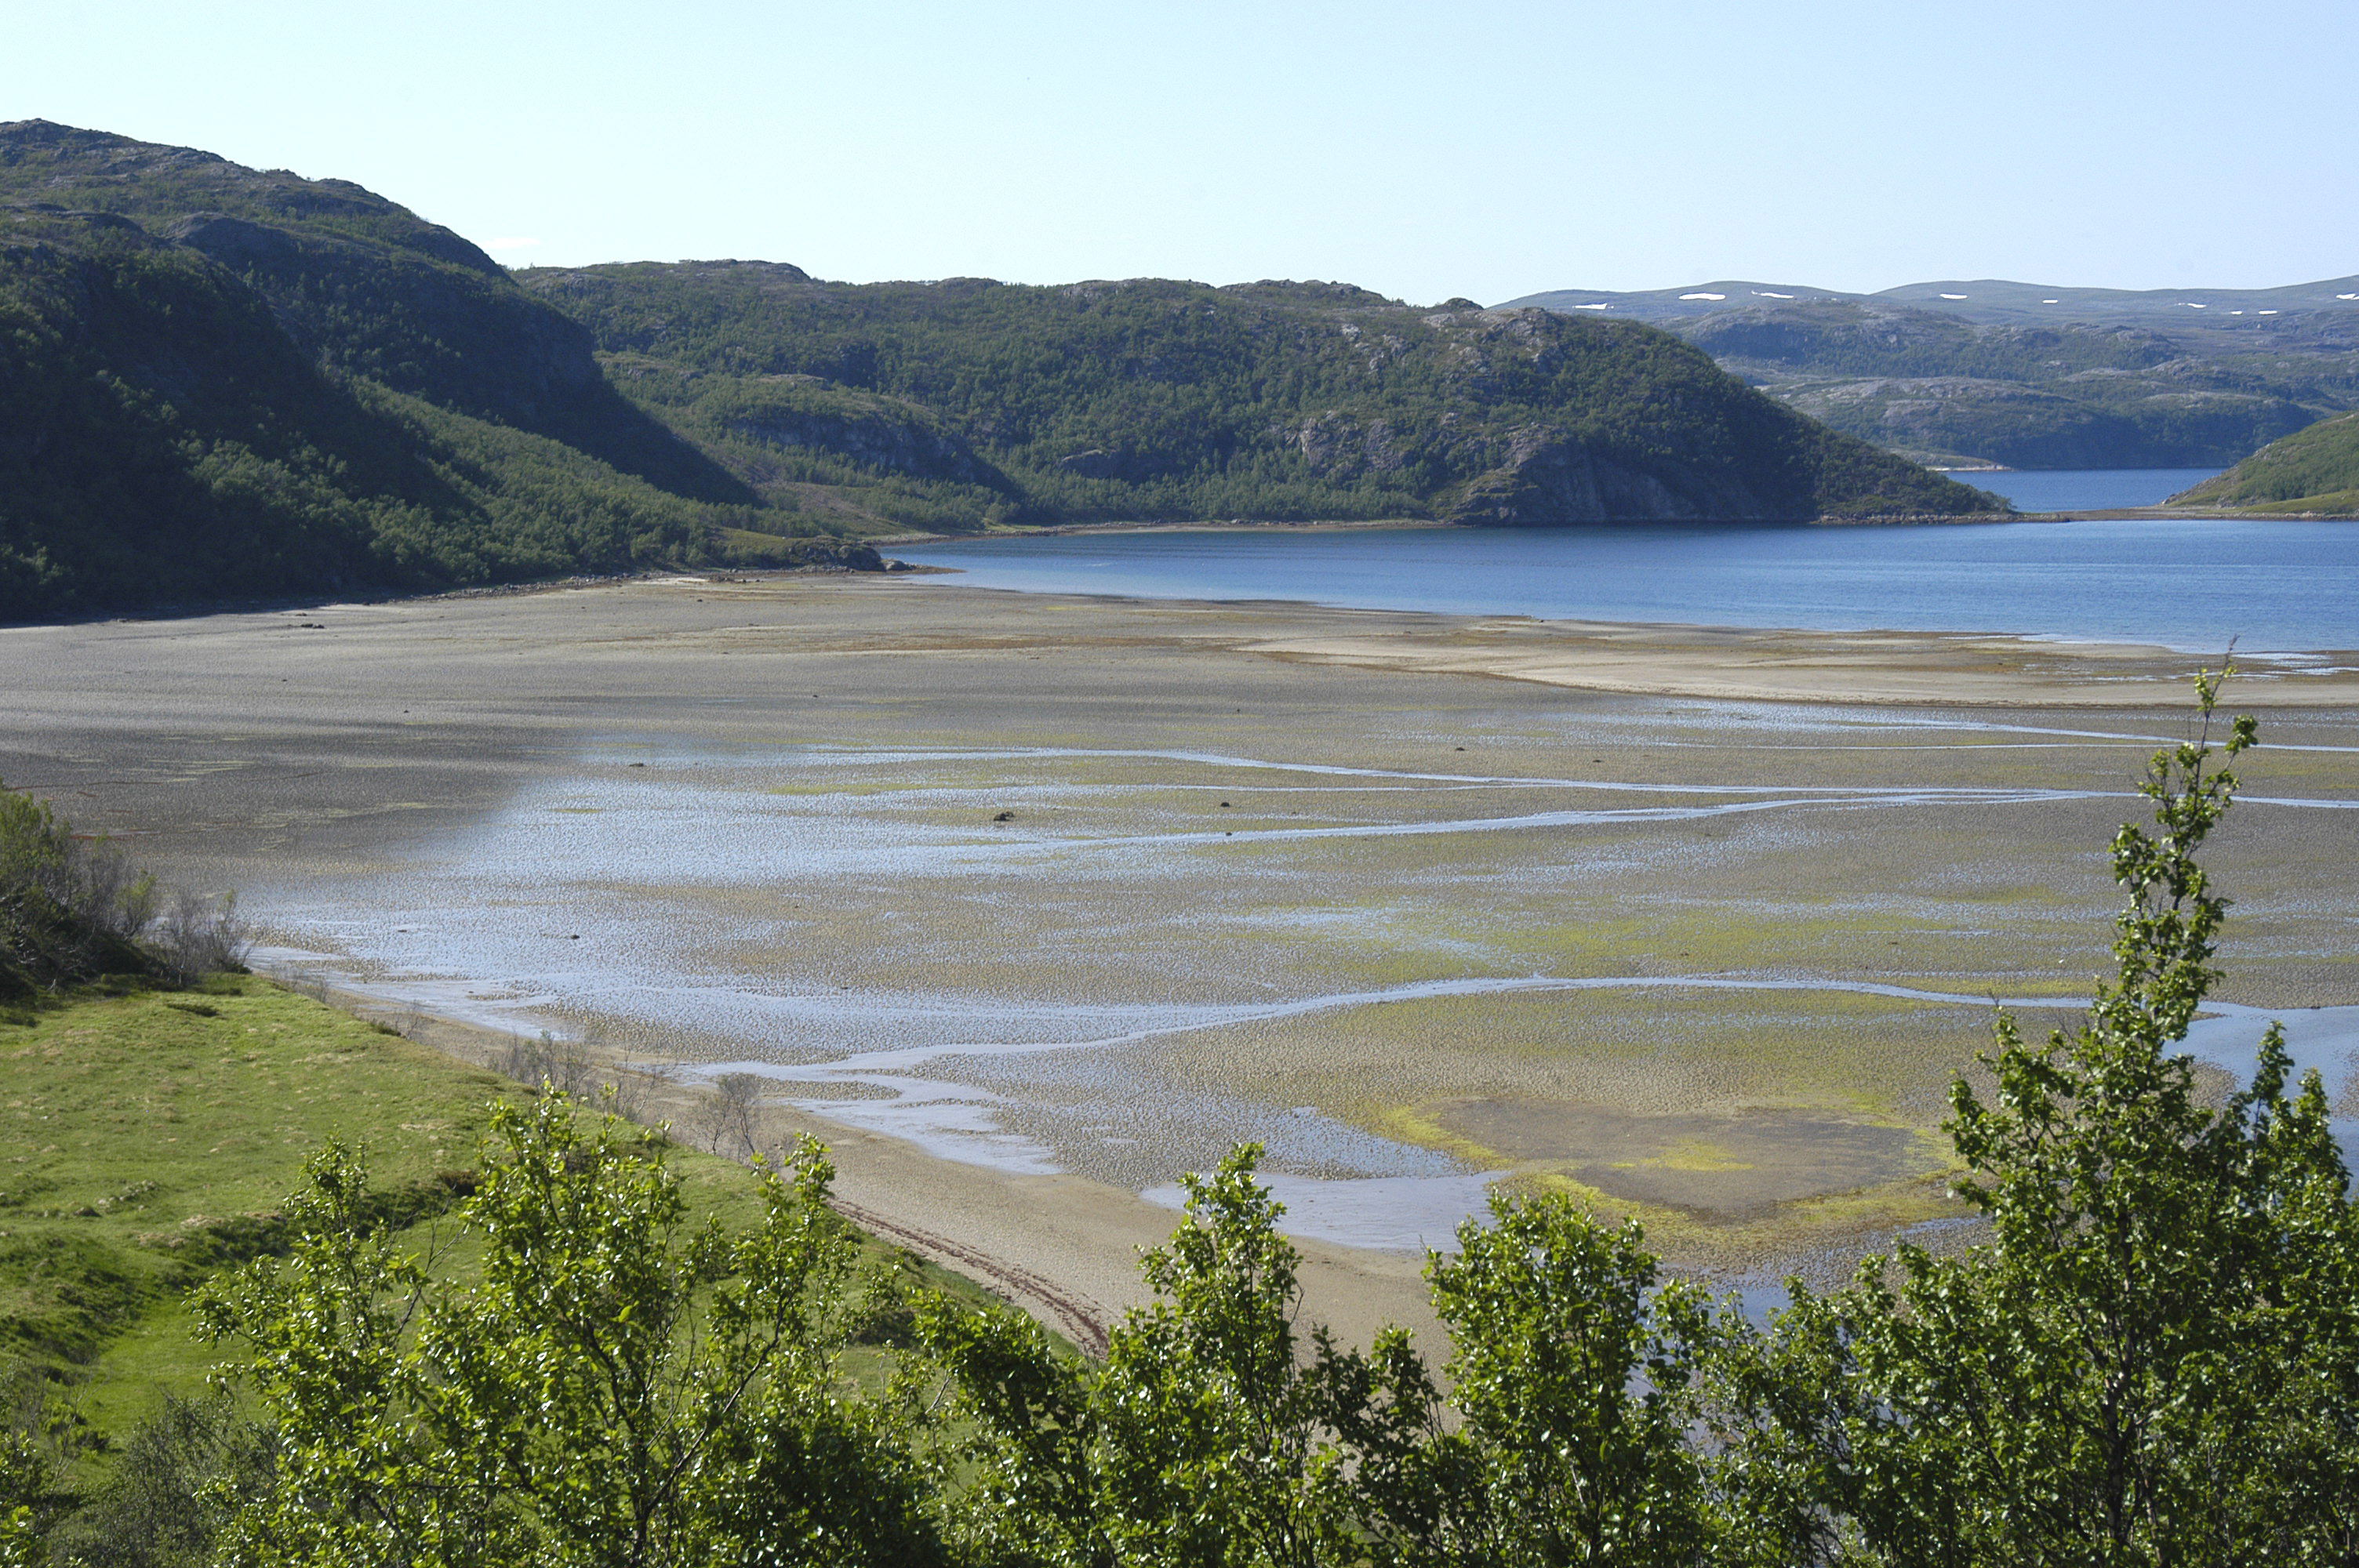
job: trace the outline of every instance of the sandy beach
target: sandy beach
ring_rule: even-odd
[[[0,774],[193,887],[238,890],[267,941],[479,1059],[506,1030],[552,1026],[629,1061],[674,1063],[683,1108],[706,1074],[736,1065],[769,1075],[773,1134],[810,1129],[832,1145],[851,1213],[993,1283],[1083,1342],[1137,1295],[1136,1251],[1169,1232],[1169,1181],[1252,1135],[1306,1218],[1310,1310],[1351,1338],[1425,1314],[1413,1238],[1438,1240],[1484,1179],[1573,1191],[1604,1210],[1638,1214],[1680,1264],[1738,1279],[1951,1214],[1937,1136],[1942,1088],[1986,1037],[1988,996],[2068,1006],[2104,964],[2111,899],[2102,853],[2147,753],[2187,733],[2189,656],[2166,650],[1946,634],[1742,632],[987,592],[939,577],[651,580],[433,600],[0,631]],[[2217,869],[2239,899],[2226,996],[2268,1009],[2359,1005],[2353,878],[2359,853],[2359,671],[2258,663],[2229,699],[2265,717]]]

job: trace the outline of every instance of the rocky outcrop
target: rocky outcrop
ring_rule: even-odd
[[[855,541],[772,535],[735,529],[722,538],[720,552],[723,561],[731,566],[768,569],[871,572],[909,571],[908,563],[883,557],[873,546]]]
[[[1368,472],[1386,474],[1399,470],[1407,460],[1393,422],[1381,417],[1364,422],[1341,412],[1329,409],[1283,434],[1299,453],[1311,472],[1324,479],[1349,480]]]
[[[998,476],[977,458],[966,441],[943,429],[913,408],[898,408],[880,398],[873,406],[842,411],[773,406],[723,420],[723,427],[741,438],[784,449],[814,449],[882,472],[967,483],[993,483]]]
[[[1059,470],[1082,478],[1096,480],[1122,480],[1129,477],[1129,455],[1120,450],[1093,448],[1067,455],[1057,460],[1056,465]]]
[[[1810,514],[1771,506],[1739,483],[1689,472],[1660,472],[1605,454],[1556,428],[1531,426],[1511,433],[1506,461],[1470,482],[1447,514],[1451,522],[1490,525],[1547,525],[1628,521],[1737,521],[1800,520]]]

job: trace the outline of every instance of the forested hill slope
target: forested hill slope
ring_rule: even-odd
[[[724,524],[757,514],[740,483],[611,391],[579,328],[525,294],[470,245],[355,188],[245,170],[205,154],[30,122],[0,126],[0,621],[273,593],[430,589],[695,557]]]
[[[0,204],[114,215],[213,261],[259,294],[299,344],[326,366],[455,411],[559,440],[614,467],[703,501],[743,501],[743,492],[723,474],[615,395],[598,370],[586,332],[515,285],[506,272],[468,240],[351,182],[247,168],[210,154],[35,121],[0,126]]]
[[[2264,513],[2359,517],[2359,412],[2335,416],[2270,444],[2229,470],[2169,501],[2171,505],[2227,506]]]
[[[527,270],[521,282],[592,329],[619,387],[767,492],[790,502],[799,483],[852,478],[846,468],[934,485],[1000,520],[1433,517],[1495,524],[1655,519],[1796,520],[1861,514],[1963,514],[1999,503],[1806,419],[1719,371],[1705,355],[1655,329],[1527,310],[1485,311],[1465,301],[1421,310],[1342,284],[1266,283],[1223,287],[1153,279],[1029,287],[978,279],[855,286],[821,282],[789,265],[733,261]]]

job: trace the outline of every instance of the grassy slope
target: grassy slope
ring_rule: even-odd
[[[191,1285],[268,1244],[277,1204],[299,1183],[304,1159],[332,1133],[366,1145],[375,1185],[405,1199],[418,1241],[451,1200],[437,1173],[473,1168],[492,1099],[523,1093],[517,1087],[258,979],[223,977],[201,992],[146,992],[84,1000],[38,1015],[30,1026],[0,1025],[0,1354],[51,1368],[91,1426],[117,1437],[153,1409],[158,1390],[195,1390],[217,1353],[190,1337],[184,1297]],[[756,1206],[751,1174],[731,1162],[682,1149],[672,1153],[697,1215],[750,1223]],[[929,1267],[929,1280],[980,1301],[973,1284]]]
[[[2170,504],[2231,506],[2264,514],[2309,514],[2359,517],[2359,413],[2334,416],[2270,444],[2233,469],[2175,498]]]

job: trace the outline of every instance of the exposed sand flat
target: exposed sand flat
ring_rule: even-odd
[[[1412,671],[1488,676],[1591,690],[1743,700],[2051,708],[2184,707],[2188,672],[2207,661],[2165,648],[2104,643],[2058,643],[2000,636],[1882,632],[1852,633],[1496,620],[1366,635],[1282,636],[1249,645],[1252,652],[1290,660]],[[2339,708],[2359,703],[2359,654],[2293,665],[2248,658],[2245,698],[2275,706]]]
[[[1811,989],[1821,979],[1971,996],[2071,996],[2105,960],[2104,847],[2147,753],[2187,731],[2188,654],[1987,637],[1598,626],[1252,603],[1148,602],[975,590],[939,577],[647,581],[440,600],[0,631],[0,773],[196,887],[238,887],[270,935],[410,1005],[497,1027],[579,1029],[634,1056],[777,1074],[774,1132],[810,1128],[835,1146],[844,1201],[876,1227],[990,1281],[1080,1338],[1139,1295],[1135,1260],[1176,1217],[1139,1195],[1250,1135],[1294,1181],[1565,1183],[1640,1214],[1681,1262],[1742,1270],[1939,1211],[1926,1141],[1984,1027],[1974,1009]],[[2267,716],[2217,864],[2239,903],[2227,958],[2237,999],[2275,1007],[2359,1003],[2359,677],[2261,663],[2229,699]],[[1380,1322],[1424,1320],[1417,1257],[1310,1241],[1311,1311],[1360,1341]]]

